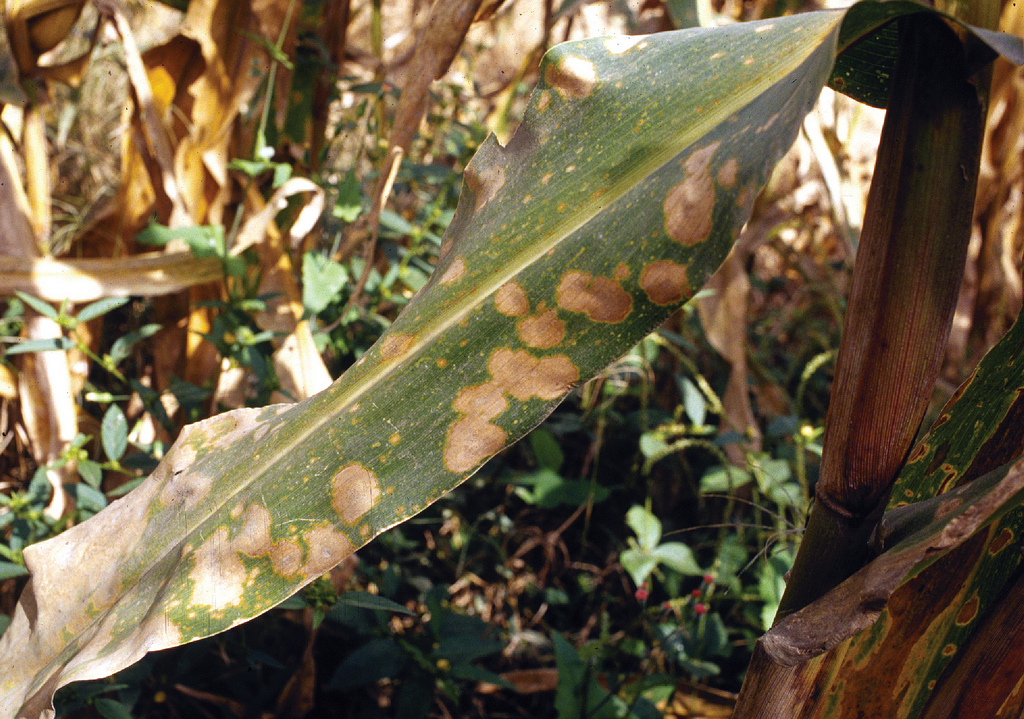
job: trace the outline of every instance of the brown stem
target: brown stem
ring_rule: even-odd
[[[801,609],[857,570],[868,557],[866,543],[927,408],[945,351],[969,241],[985,114],[958,35],[940,18],[925,13],[900,18],[899,54],[866,210],[825,432],[821,476],[815,490],[817,499],[778,616]]]

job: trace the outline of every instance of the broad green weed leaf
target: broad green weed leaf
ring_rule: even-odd
[[[506,147],[488,139],[465,172],[462,199],[445,237],[437,270],[377,344],[327,390],[297,405],[235,410],[188,427],[149,479],[95,517],[23,552],[32,576],[0,645],[0,717],[52,715],[52,692],[71,681],[103,677],[155,650],[209,636],[252,618],[295,593],[377,534],[415,514],[476,471],[488,458],[535,427],[568,392],[633,346],[693,294],[723,260],[772,167],[789,145],[833,67],[843,11],[828,11],[728,27],[566,43],[548,52],[522,125]],[[205,230],[192,249],[224,254],[220,235]]]
[[[552,635],[558,673],[558,684],[554,702],[558,719],[616,719],[627,715],[627,709],[621,699],[602,688],[591,666],[563,636],[557,632]]]
[[[101,424],[101,441],[107,458],[112,461],[117,461],[122,457],[127,447],[128,427],[127,419],[118,405],[112,404],[104,414]]]
[[[636,546],[631,546],[620,554],[619,560],[623,567],[633,580],[638,589],[647,580],[657,567],[658,561],[651,550],[643,549]]]
[[[366,592],[358,591],[346,592],[339,598],[333,607],[358,607],[370,609],[376,609],[410,615],[415,614],[404,606],[384,597]]]
[[[685,377],[682,381],[683,397],[683,403],[687,416],[695,426],[702,427],[705,421],[707,404],[703,395],[694,383]]]
[[[303,306],[310,315],[318,314],[330,304],[349,280],[348,270],[343,266],[326,257],[321,253],[313,251],[308,251],[303,256],[302,268]]]
[[[700,479],[700,490],[702,494],[726,494],[746,485],[752,481],[753,476],[750,472],[731,466],[719,466],[708,470]]]
[[[704,571],[697,563],[692,550],[685,544],[677,542],[667,542],[658,546],[653,550],[653,554],[657,561],[682,574],[693,576],[701,575]]]
[[[649,551],[654,549],[661,540],[662,532],[662,526],[660,520],[648,510],[640,506],[633,506],[626,512],[626,524],[636,533],[638,543],[641,548]]]
[[[530,446],[540,467],[556,471],[560,470],[564,461],[564,455],[558,442],[551,432],[543,428],[539,428],[529,434]]]

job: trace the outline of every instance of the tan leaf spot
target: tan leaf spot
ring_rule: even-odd
[[[998,536],[994,538],[989,547],[989,554],[993,555],[997,554],[1009,544],[1013,538],[1013,532],[1007,528],[1003,528]]]
[[[699,172],[707,172],[707,167],[711,159],[717,151],[721,144],[721,141],[715,141],[707,146],[698,150],[693,151],[684,162],[684,169],[687,174],[695,174]]]
[[[681,301],[692,293],[684,266],[668,260],[659,260],[644,267],[641,273],[639,283],[652,302],[659,305],[667,305]]]
[[[400,434],[397,431],[390,436],[388,441],[392,445],[396,445],[400,442],[401,438]]]
[[[444,464],[449,471],[459,473],[466,472],[472,469],[502,448],[507,440],[507,433],[499,427],[478,417],[466,417],[452,424],[447,434],[444,453]]]
[[[546,400],[556,399],[569,390],[579,378],[578,369],[567,357],[561,355],[550,357],[538,358],[523,350],[498,349],[492,354],[488,367],[495,381],[515,398],[524,401],[534,397]]]
[[[717,179],[720,186],[726,188],[731,188],[735,182],[738,169],[738,161],[734,158],[729,158],[722,166],[719,171]]]
[[[271,544],[270,529],[272,518],[269,512],[265,507],[255,504],[250,504],[245,508],[242,528],[232,541],[231,545],[233,550],[252,556],[258,556],[268,554]]]
[[[308,577],[321,575],[335,566],[343,559],[354,551],[354,547],[346,535],[329,526],[320,525],[309,530],[302,535],[307,545],[307,559],[301,571]]]
[[[559,92],[564,99],[576,98],[581,99],[587,97],[593,89],[596,83],[596,72],[593,63],[582,58],[574,57],[566,57],[557,63],[552,63],[547,66],[544,76],[545,82]]]
[[[693,153],[685,162],[686,179],[670,189],[663,204],[666,232],[670,238],[686,246],[691,246],[704,241],[710,233],[712,225],[712,214],[715,197],[715,186],[709,174],[708,162],[720,143],[716,142]]]
[[[448,254],[451,250],[454,245],[454,241],[450,238],[445,240],[442,244],[439,249],[438,264],[446,260]]]
[[[608,52],[613,55],[621,55],[640,43],[647,37],[644,35],[635,35],[631,36],[623,35],[607,37],[604,42],[605,47]]]
[[[504,167],[493,163],[478,169],[472,162],[464,171],[464,186],[470,192],[474,202],[474,212],[478,211],[485,205],[493,199],[504,185],[506,180]]]
[[[466,266],[462,256],[455,258],[445,271],[439,280],[439,284],[449,284],[458,280],[465,274]]]
[[[507,408],[507,400],[503,397],[504,391],[500,384],[492,380],[486,383],[465,388],[459,392],[452,405],[453,409],[472,418],[480,418],[484,420],[489,420],[495,417]]]
[[[348,524],[353,524],[374,506],[381,493],[376,476],[360,464],[350,464],[341,469],[332,481],[332,506],[340,518]]]
[[[776,113],[771,116],[764,124],[756,128],[755,132],[759,134],[764,132],[771,128],[774,123],[778,118],[780,114]]]
[[[570,271],[563,276],[556,290],[556,301],[559,306],[569,311],[586,313],[594,322],[621,322],[627,317],[632,308],[632,298],[618,283],[611,279],[603,277],[595,277],[589,274],[577,271]]]
[[[549,310],[520,320],[516,327],[520,337],[528,346],[543,349],[555,346],[563,340],[565,332],[564,323],[558,319],[556,310]]]
[[[964,626],[972,622],[976,617],[978,613],[980,603],[977,595],[973,595],[962,607],[955,620],[957,626]]]
[[[228,528],[221,527],[193,552],[194,566],[188,577],[192,584],[191,604],[201,604],[216,611],[240,604],[244,593],[246,578],[245,568],[235,551],[232,551],[228,541]]]
[[[507,282],[496,291],[494,300],[497,311],[508,316],[521,316],[529,313],[529,303],[526,295],[523,289],[517,284],[513,282]]]
[[[620,282],[628,278],[630,274],[630,270],[628,265],[620,262],[616,267],[614,273],[614,278]]]
[[[302,548],[297,544],[287,540],[272,541],[270,530],[273,521],[270,512],[263,506],[251,503],[246,509],[241,530],[231,543],[231,549],[251,557],[268,556],[275,572],[282,575],[294,575],[302,568]]]
[[[179,511],[187,511],[193,508],[209,495],[213,483],[212,476],[196,472],[191,472],[181,470],[170,473],[169,478],[160,492],[159,499],[164,506],[175,505]],[[188,446],[181,446],[182,451]],[[194,451],[190,453],[194,456]]]
[[[941,501],[936,509],[935,514],[936,519],[940,518],[960,508],[963,502],[963,500],[959,497],[955,497]]]
[[[380,352],[383,360],[390,360],[404,355],[412,345],[415,339],[414,335],[406,334],[397,334],[389,336],[382,342]]]

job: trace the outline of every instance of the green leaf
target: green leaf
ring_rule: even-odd
[[[700,481],[700,493],[705,494],[727,494],[753,481],[753,473],[730,466],[717,466],[705,472]]]
[[[65,489],[76,503],[76,509],[89,515],[99,512],[107,506],[107,501],[103,493],[89,484],[78,483],[65,485]]]
[[[29,572],[23,565],[5,561],[0,561],[0,580],[3,580],[15,578],[27,575]]]
[[[192,251],[195,256],[201,258],[212,257],[223,258],[225,254],[223,228],[216,226],[197,226],[176,228],[172,229],[152,222],[136,236],[136,241],[142,244],[163,247],[172,240],[177,239],[183,241]]]
[[[228,163],[228,169],[236,170],[246,175],[250,178],[254,178],[271,167],[272,163],[266,160],[257,160],[235,159]],[[146,244],[154,244],[156,243],[143,241]]]
[[[610,489],[585,480],[567,480],[550,468],[543,468],[533,473],[518,477],[515,482],[521,486],[515,491],[524,501],[542,508],[549,509],[562,505],[578,507],[592,499],[595,503],[603,501],[610,495]]]
[[[333,607],[356,607],[393,612],[412,616],[416,614],[404,606],[385,597],[361,591],[351,591],[340,595]]]
[[[703,395],[693,382],[684,377],[682,381],[683,405],[687,416],[696,427],[703,427],[706,416],[706,401]]]
[[[338,194],[332,209],[332,215],[347,223],[353,223],[363,211],[362,189],[354,171],[350,169],[346,174],[345,178],[337,187]]]
[[[709,655],[726,658],[730,656],[732,647],[727,630],[721,616],[716,612],[707,615],[702,628],[701,641],[704,652]]]
[[[102,697],[98,697],[93,701],[93,705],[98,713],[105,719],[133,719],[131,711],[122,703],[113,699]]]
[[[662,532],[662,526],[660,520],[644,507],[634,505],[626,512],[626,523],[634,532],[637,536],[639,545],[644,550],[653,550],[661,540]]]
[[[657,561],[684,575],[696,576],[704,574],[704,570],[698,565],[691,549],[686,544],[675,542],[666,542],[654,548],[653,554]]]
[[[558,472],[561,468],[564,461],[564,455],[557,441],[552,433],[543,427],[539,427],[529,434],[530,446],[539,465],[544,468]]]
[[[60,316],[57,310],[53,306],[46,302],[33,296],[20,291],[15,291],[15,294],[26,304],[40,314],[54,321],[58,321]]]
[[[458,664],[451,667],[450,674],[453,678],[480,683],[486,683],[501,687],[514,692],[518,691],[515,685],[512,684],[495,673],[474,665],[468,664]]]
[[[358,648],[341,663],[327,684],[329,690],[342,691],[399,675],[409,661],[409,657],[402,649],[398,642],[392,638],[375,638]]]
[[[434,657],[446,659],[453,665],[465,665],[474,660],[500,652],[505,648],[506,643],[493,636],[493,628],[478,617],[463,615],[447,612],[438,619],[439,625],[438,630],[439,640],[434,652]]]
[[[639,587],[650,577],[657,565],[657,560],[651,550],[645,550],[635,547],[622,551],[619,561],[633,580],[635,585]]]
[[[560,634],[556,632],[552,636],[558,673],[558,681],[554,702],[558,719],[618,719],[621,710],[625,708],[622,701],[602,688],[598,682],[595,672],[580,656],[574,647]]]
[[[58,351],[65,351],[74,347],[75,343],[67,337],[59,337],[57,338],[30,340],[22,341],[5,349],[5,353],[9,355],[35,352]]]
[[[118,405],[112,403],[104,414],[101,423],[101,441],[107,458],[111,461],[118,461],[123,455],[127,447],[128,429],[128,422],[123,412]]]
[[[98,463],[88,459],[79,459],[76,464],[76,468],[79,474],[91,488],[98,490],[102,482],[102,469]],[[98,512],[98,509],[93,510]]]
[[[82,308],[77,314],[76,318],[78,322],[86,322],[101,316],[112,310],[125,304],[130,301],[130,297],[109,297],[91,303]]]
[[[341,290],[349,280],[349,273],[345,267],[331,260],[320,252],[308,251],[303,256],[302,271],[303,305],[307,313],[315,315],[322,311],[332,302],[336,300]]]
[[[152,336],[161,330],[162,326],[156,323],[150,323],[143,326],[137,330],[131,331],[117,338],[111,346],[109,353],[110,362],[115,366],[117,365],[129,356],[131,347],[139,341]]]

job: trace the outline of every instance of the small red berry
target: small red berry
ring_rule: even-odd
[[[639,602],[644,602],[649,598],[649,593],[644,584],[639,588],[635,591],[635,597]]]
[[[670,602],[667,601],[663,603],[662,607],[664,611],[671,611],[672,607]]]
[[[699,615],[705,614],[707,611],[707,607],[701,603],[697,603],[694,607],[695,613]]]
[[[715,578],[713,574],[708,573],[703,576],[703,580],[705,584],[710,584],[714,582]]]
[[[691,595],[693,599],[698,599],[701,597],[702,593],[700,589],[696,589],[692,590]]]

